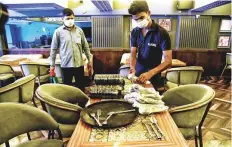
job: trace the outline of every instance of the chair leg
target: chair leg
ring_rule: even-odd
[[[198,132],[199,140],[200,147],[203,147],[202,132],[201,127],[199,127],[198,130],[199,134]]]
[[[31,139],[29,132],[27,134],[26,132],[28,139],[28,140],[32,140]]]
[[[8,147],[10,147],[9,142],[8,140],[6,143],[5,141],[5,146]]]
[[[35,99],[33,95],[32,101],[35,107],[38,107],[35,101]]]
[[[195,129],[195,146],[198,147],[198,136],[196,126]]]
[[[49,140],[51,135],[51,130],[49,130],[48,137]]]
[[[220,76],[220,80],[227,66],[227,64],[226,64]]]

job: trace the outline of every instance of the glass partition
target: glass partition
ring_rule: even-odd
[[[19,49],[38,48],[50,48],[51,43],[53,34],[55,30],[56,29],[62,25],[62,18],[58,17],[55,17],[51,18],[10,18],[5,26],[7,39],[8,47],[10,49]],[[92,43],[91,26],[91,18],[89,17],[76,17],[75,20],[75,25],[79,26],[84,32],[87,40],[90,46],[90,48]]]

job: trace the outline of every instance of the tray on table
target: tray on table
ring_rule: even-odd
[[[135,120],[139,113],[138,114],[138,109],[133,107],[132,106],[131,104],[125,101],[117,100],[105,100],[107,101],[103,101],[92,104],[83,109],[81,113],[81,117],[82,121],[93,127],[106,128],[113,128],[122,127],[131,124]],[[111,116],[109,120],[108,118],[107,124],[100,126],[99,127],[93,117],[90,116],[90,113],[94,113],[96,114],[97,110],[101,110],[101,114],[99,118],[100,122],[103,122],[107,117],[109,112],[115,111],[114,112],[118,111],[131,110],[131,109],[135,109],[135,111],[117,114]]]

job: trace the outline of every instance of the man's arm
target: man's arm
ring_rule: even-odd
[[[136,57],[137,51],[136,47],[131,47],[130,60],[130,73],[135,73],[136,71]]]
[[[81,30],[81,39],[83,50],[90,64],[91,60],[91,55],[89,46],[85,36],[83,30]]]
[[[163,51],[164,62],[163,62],[158,66],[149,71],[150,73],[151,71],[152,76],[153,76],[172,66],[172,50],[165,50],[167,51]]]
[[[50,54],[51,62],[50,64],[53,68],[55,66],[56,54],[57,54],[60,42],[59,41],[59,35],[57,31],[55,31],[53,35],[52,43],[51,44]]]
[[[150,80],[150,78],[166,69],[167,69],[167,68],[172,66],[172,50],[167,50],[163,51],[164,62],[163,62],[159,65],[156,67],[145,73],[141,74],[138,80],[139,81],[143,83],[144,83],[149,80]]]

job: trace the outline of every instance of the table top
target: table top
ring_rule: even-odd
[[[122,65],[128,65],[130,61],[129,59],[130,57],[130,53],[124,53],[122,56],[120,63]],[[186,63],[182,61],[181,61],[178,59],[172,59],[172,67],[177,67],[186,66]],[[163,60],[162,61],[163,63]]]
[[[151,115],[151,117],[155,117],[158,121],[158,123],[160,127],[164,134],[165,138],[164,140],[145,140],[147,139],[137,141],[133,140],[127,141],[129,140],[113,141],[107,139],[104,141],[93,141],[89,138],[91,138],[91,133],[93,129],[82,121],[80,119],[71,137],[67,146],[68,147],[84,147],[82,146],[89,147],[94,147],[111,146],[116,147],[114,146],[119,146],[126,147],[124,146],[137,147],[156,147],[154,146],[161,147],[187,147],[187,143],[174,122],[168,111],[164,112],[158,113]],[[135,131],[134,134],[138,135],[139,134],[143,134],[139,131]],[[91,100],[91,104],[92,103],[99,101],[100,100]]]

